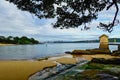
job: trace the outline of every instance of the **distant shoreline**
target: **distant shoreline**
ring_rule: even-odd
[[[0,46],[9,46],[14,45],[16,44],[12,44],[4,43],[0,43]]]

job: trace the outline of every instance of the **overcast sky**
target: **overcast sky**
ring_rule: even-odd
[[[0,5],[0,35],[3,36],[23,36],[32,37],[40,41],[51,41],[62,40],[73,41],[84,40],[99,39],[99,36],[103,34],[107,34],[109,37],[113,38],[115,37],[120,38],[120,24],[113,29],[115,30],[111,33],[106,32],[96,28],[96,27],[99,23],[99,21],[104,22],[109,22],[110,19],[111,21],[114,16],[115,9],[114,7],[112,8],[108,11],[104,11],[100,13],[99,18],[95,21],[94,21],[89,25],[91,28],[91,30],[85,31],[81,31],[81,29],[80,28],[62,29],[64,30],[58,29],[53,29],[51,23],[55,21],[52,19],[47,19],[49,20],[43,19],[41,20],[37,18],[37,17],[32,14],[29,13],[29,12],[18,10],[16,6],[4,0],[1,0]],[[117,18],[120,19],[120,11]]]

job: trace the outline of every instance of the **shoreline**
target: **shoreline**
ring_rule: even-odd
[[[38,60],[39,59],[33,60],[0,60],[0,80],[26,80],[31,76],[36,73],[47,68],[50,68],[58,65],[58,63],[63,64],[77,64],[77,62],[79,62],[83,60],[87,60],[89,61],[93,58],[115,58],[115,56],[111,56],[106,54],[88,55],[75,55],[65,54],[63,55],[53,56],[46,59]],[[14,75],[18,74],[17,75],[17,76]]]
[[[10,44],[4,43],[0,43],[0,46],[7,46],[16,45],[14,44]]]
[[[0,80],[26,80],[31,76],[39,71],[43,70],[47,68],[51,68],[52,67],[57,66],[58,62],[60,63],[67,64],[76,64],[76,59],[72,58],[68,58],[64,57],[62,58],[61,56],[61,59],[57,59],[59,58],[52,60],[49,59],[45,60],[39,60],[41,61],[35,60],[21,60],[23,61],[19,60],[9,60],[5,61],[3,60],[1,61],[0,59]],[[63,61],[60,60],[62,59]],[[15,76],[16,75],[18,76]]]
[[[27,80],[29,76],[41,70],[42,70],[46,67],[52,67],[56,66],[56,63],[55,63],[51,61],[0,61],[0,80]],[[15,76],[16,75],[18,76]]]

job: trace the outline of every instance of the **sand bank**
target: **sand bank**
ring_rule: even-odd
[[[62,57],[57,58],[59,57],[55,58],[54,56],[52,60],[52,56],[51,59],[39,61],[0,61],[0,80],[26,80],[33,74],[37,72],[46,68],[55,66],[58,64],[54,62],[57,62],[65,64],[75,64],[77,62],[75,58],[70,58],[63,56],[65,57],[60,56]]]
[[[0,46],[10,46],[15,44],[8,44],[0,43]]]
[[[57,66],[55,65],[57,64],[52,61],[0,61],[0,80],[27,80],[29,76],[37,72],[38,71],[39,71],[47,67]]]
[[[58,57],[60,56],[56,57],[52,57],[47,60],[37,61],[0,61],[0,80],[26,80],[33,74],[48,67],[52,67],[57,65],[58,64],[54,62],[58,62],[64,64],[73,64],[77,63],[77,59],[79,59],[84,60],[82,59],[91,60],[93,58],[108,58],[106,59],[111,58],[115,58],[117,57],[105,54],[98,54],[94,55],[72,55],[74,56],[68,55],[69,56],[65,55],[62,57],[63,56]],[[75,58],[72,58],[73,57]]]
[[[65,58],[61,58],[53,60],[54,61],[55,61],[62,64],[76,64],[77,62],[76,58],[69,58],[65,57],[67,58],[63,57]]]
[[[73,58],[73,56],[69,54],[64,54],[64,55],[53,57],[48,58],[48,60],[55,61],[62,64],[76,64],[78,62],[76,58]]]

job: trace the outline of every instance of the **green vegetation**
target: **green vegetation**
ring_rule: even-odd
[[[100,69],[100,70],[104,69],[104,65],[102,64],[90,63],[86,64],[82,66],[79,66],[78,69],[86,69],[84,70],[91,69]]]
[[[0,43],[4,43],[13,44],[38,44],[40,42],[38,41],[33,38],[28,38],[25,36],[19,37],[7,36],[9,37],[0,36]]]

